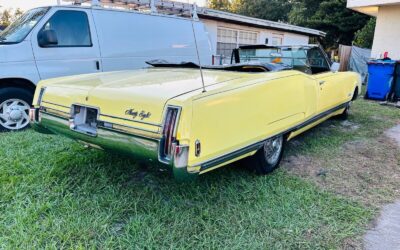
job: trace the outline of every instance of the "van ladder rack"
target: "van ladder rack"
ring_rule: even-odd
[[[72,2],[74,5],[89,4],[93,6],[98,6],[116,8],[120,8],[133,10],[144,11],[149,11],[152,13],[160,13],[164,14],[181,16],[192,17],[195,19],[198,19],[197,12],[197,8],[196,4],[192,4],[172,1],[164,0],[63,0],[66,2]]]

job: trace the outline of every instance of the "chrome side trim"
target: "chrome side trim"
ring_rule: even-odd
[[[161,124],[148,122],[135,120],[125,118],[114,116],[109,115],[105,114],[100,114],[100,116],[108,117],[111,118],[116,119],[123,120],[131,122],[139,123],[149,125],[160,127],[162,127],[162,125]]]
[[[45,107],[41,107],[39,111],[40,113],[44,113],[47,114],[52,115],[66,119],[70,119],[70,113],[68,113],[61,111]]]
[[[65,108],[70,109],[70,107],[58,104],[46,101],[42,100],[42,103],[45,103],[57,106]]]
[[[217,166],[226,162],[237,158],[248,153],[259,150],[263,145],[266,141],[277,136],[284,135],[288,133],[294,132],[310,125],[339,110],[347,107],[350,102],[346,102],[336,107],[324,112],[317,115],[302,123],[291,128],[271,136],[263,140],[231,152],[214,158],[214,159],[209,160],[195,165],[200,166],[200,173],[210,168]]]
[[[141,137],[148,139],[159,141],[161,140],[161,136],[160,134],[153,131],[148,131],[122,125],[107,122],[107,123],[112,124],[112,128],[105,127],[104,125],[99,125],[99,128],[105,129],[106,130],[113,131],[126,134],[129,135]],[[151,135],[139,134],[137,130],[139,130],[143,132],[147,132],[153,134]],[[104,121],[100,121],[103,122],[104,124]]]

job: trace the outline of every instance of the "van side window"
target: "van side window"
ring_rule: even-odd
[[[57,43],[47,47],[88,47],[92,46],[92,43],[90,33],[90,29],[87,15],[85,12],[79,11],[60,10],[55,13],[48,21],[43,27],[39,33],[47,31],[51,31],[56,35]]]

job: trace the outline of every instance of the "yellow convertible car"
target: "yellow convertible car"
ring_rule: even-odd
[[[361,80],[358,74],[350,72],[337,72],[331,69],[332,64],[323,51],[318,46],[285,46],[274,47],[264,46],[245,46],[234,52],[235,64],[224,66],[205,67],[200,71],[199,66],[193,63],[171,64],[160,61],[149,62],[153,67],[140,70],[94,74],[60,78],[42,81],[38,86],[30,114],[32,126],[39,132],[61,134],[98,148],[127,154],[156,163],[169,166],[176,178],[183,179],[199,175],[228,164],[245,158],[250,161],[246,164],[260,174],[270,173],[278,167],[282,157],[285,142],[333,116],[346,117],[352,101],[356,99],[361,89]]]

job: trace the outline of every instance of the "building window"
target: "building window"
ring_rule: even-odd
[[[249,31],[238,30],[223,28],[218,28],[217,37],[217,55],[221,57],[220,63],[229,63],[231,58],[232,50],[242,45],[252,45],[258,43],[258,33]]]
[[[271,40],[271,45],[276,46],[282,45],[283,43],[283,37],[282,35],[274,34],[273,35],[273,36]]]

